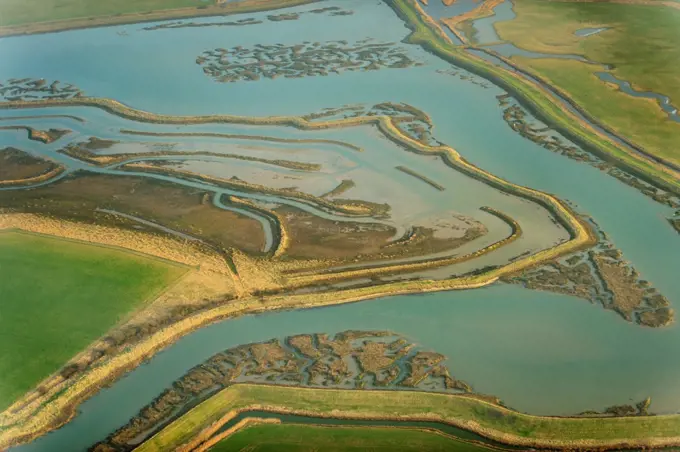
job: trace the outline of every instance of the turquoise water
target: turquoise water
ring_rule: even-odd
[[[72,142],[83,142],[89,135],[121,141],[99,154],[134,153],[154,151],[153,145],[172,141],[173,150],[191,152],[198,150],[226,154],[230,153],[252,157],[292,159],[321,165],[320,171],[308,173],[249,162],[202,156],[175,156],[166,160],[189,166],[190,171],[215,176],[227,180],[233,176],[252,183],[279,188],[295,185],[302,192],[318,196],[331,190],[344,179],[354,181],[356,186],[342,194],[342,198],[357,199],[390,204],[390,219],[352,218],[353,222],[384,223],[395,228],[394,240],[400,239],[413,226],[431,227],[436,233],[456,237],[464,233],[450,226],[467,227],[459,216],[480,222],[487,228],[487,234],[458,248],[429,255],[433,258],[470,253],[503,239],[510,234],[510,227],[500,219],[481,210],[482,205],[495,208],[514,218],[520,225],[524,233],[518,240],[482,258],[441,269],[443,277],[492,265],[502,265],[515,256],[548,248],[569,238],[567,231],[554,223],[554,218],[547,210],[525,199],[508,195],[444,165],[439,158],[407,152],[385,138],[372,126],[313,131],[300,131],[286,127],[225,125],[221,124],[182,127],[183,132],[234,134],[246,131],[254,136],[252,140],[205,137],[142,137],[138,135],[121,133],[120,129],[160,133],[177,132],[178,126],[145,124],[101,114],[96,108],[74,108],[55,108],[15,111],[0,111],[3,125],[27,125],[42,129],[59,127],[73,129],[74,133],[48,146],[28,139],[25,132],[9,131],[3,133],[4,143],[60,161],[70,171],[81,169],[104,174],[146,176],[219,193],[236,194],[255,200],[286,203],[333,221],[347,221],[346,217],[327,212],[301,202],[265,194],[243,193],[234,190],[220,189],[200,181],[187,181],[169,176],[154,175],[120,170],[115,164],[102,168],[75,160],[56,151]],[[272,143],[254,139],[258,136],[272,136],[277,138],[328,139],[350,143],[363,151],[326,143]],[[395,169],[397,165],[406,166],[439,182],[445,190],[439,191]],[[41,114],[53,115],[69,113],[85,119],[84,123],[59,119],[30,119]],[[271,228],[268,219],[255,216],[260,220],[265,237],[264,251],[268,251],[272,243]],[[216,201],[217,207],[244,213]],[[393,261],[418,260],[424,256]]]
[[[672,211],[594,168],[556,155],[517,135],[505,124],[495,96],[504,92],[494,87],[489,89],[434,71],[452,67],[414,46],[399,44],[425,66],[304,78],[220,84],[205,76],[193,60],[204,50],[221,47],[347,39],[352,42],[369,36],[380,42],[400,42],[409,32],[389,8],[379,1],[347,0],[324,3],[354,10],[355,15],[321,18],[304,14],[299,20],[231,28],[197,28],[136,32],[143,26],[135,25],[0,39],[0,79],[15,77],[43,77],[73,83],[92,96],[112,97],[134,107],[160,113],[181,114],[219,113],[258,116],[307,113],[351,103],[406,102],[432,115],[436,138],[456,148],[468,161],[513,182],[553,193],[577,206],[578,211],[592,216],[641,273],[676,305],[680,294],[680,240],[666,220]],[[387,298],[331,308],[276,313],[225,321],[193,333],[82,405],[80,415],[64,428],[18,450],[81,450],[120,426],[178,376],[217,351],[244,343],[304,332],[335,332],[347,329],[391,329],[422,345],[447,355],[452,373],[468,382],[478,391],[497,395],[517,409],[540,414],[567,414],[653,397],[652,411],[674,412],[680,409],[680,360],[676,359],[680,341],[678,326],[655,330],[628,324],[617,315],[572,297],[535,292],[511,286],[500,285],[480,290]],[[104,112],[87,113],[90,119],[111,120]],[[474,198],[474,190],[460,195]],[[62,113],[73,114],[77,109],[66,109]],[[116,35],[126,29],[129,36]]]
[[[680,390],[676,383],[680,375],[680,360],[674,359],[680,335],[679,329],[656,331],[625,323],[615,314],[576,298],[530,291],[514,286],[498,285],[490,288],[412,296],[399,296],[333,307],[248,316],[222,322],[202,329],[184,338],[80,406],[80,415],[64,427],[16,451],[81,450],[123,424],[141,408],[186,371],[217,352],[240,344],[261,341],[274,337],[323,331],[330,334],[349,329],[395,330],[425,348],[438,351],[450,357],[447,363],[452,375],[472,383],[475,390],[483,393],[498,394],[509,406],[534,413],[569,414],[639,400],[651,395],[654,411],[674,411],[680,404]]]

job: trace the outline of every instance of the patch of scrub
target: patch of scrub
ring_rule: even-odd
[[[2,313],[0,319],[0,408],[4,408],[62,366],[72,357],[122,319],[124,315],[155,295],[164,287],[184,273],[184,268],[117,250],[40,236],[14,232],[2,232],[0,236],[0,261]]]
[[[423,350],[400,336],[387,331],[362,331],[350,330],[331,336],[324,334],[304,334],[231,348],[214,355],[201,364],[193,368],[164,391],[125,425],[107,437],[105,441],[93,446],[92,450],[128,450],[137,446],[193,407],[232,384],[245,382],[358,390],[366,388],[416,389],[428,391],[459,393],[469,393],[472,389],[468,384],[451,376],[447,367],[441,363],[447,358],[439,353]],[[498,403],[496,399],[490,397],[491,402]]]

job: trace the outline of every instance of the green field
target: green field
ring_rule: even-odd
[[[40,381],[56,371],[75,355],[117,323],[126,315],[185,272],[185,268],[119,250],[17,232],[1,232],[0,237],[0,361],[0,410],[37,385]]]
[[[621,135],[640,145],[649,152],[666,158],[680,164],[680,123],[669,120],[667,115],[654,100],[632,97],[620,91],[616,86],[603,83],[594,73],[600,70],[598,66],[590,65],[573,60],[540,58],[514,57],[512,60],[538,74],[551,84],[566,90],[571,98],[593,117],[597,118]]]
[[[200,0],[0,0],[0,26],[17,25],[77,18],[109,16],[126,13],[136,13],[177,8],[203,6],[211,4]]]
[[[311,452],[316,451],[333,452],[392,451],[409,452],[443,452],[447,451],[466,452],[481,452],[493,450],[482,446],[458,440],[451,437],[424,430],[404,428],[354,427],[337,427],[291,424],[260,424],[250,426],[238,431],[211,448],[210,452],[235,452],[239,451],[258,452]]]
[[[631,83],[635,89],[666,94],[676,103],[680,101],[680,8],[657,5],[627,4],[600,2],[548,2],[540,0],[516,0],[513,5],[517,16],[514,20],[496,23],[496,27],[501,38],[525,49],[538,52],[564,54],[580,54],[592,61],[613,65],[612,74]],[[649,151],[680,164],[680,124],[670,121],[658,105],[623,94],[613,101],[612,88],[595,78],[584,77],[583,72],[602,71],[602,67],[569,61],[570,65],[557,62],[522,58],[515,61],[548,78],[604,123],[615,128]],[[606,31],[585,38],[575,36],[574,31],[587,27],[609,27]],[[565,69],[576,72],[573,76],[559,73]],[[604,105],[597,106],[601,99],[608,102]],[[630,124],[630,130],[624,130],[626,123]],[[645,116],[645,121],[637,121]],[[621,96],[628,98],[626,103]]]
[[[580,418],[534,416],[521,413],[476,399],[446,394],[411,391],[344,390],[316,389],[246,384],[239,384],[227,388],[196,407],[175,421],[137,448],[135,452],[144,452],[172,450],[190,440],[202,430],[232,410],[245,411],[265,406],[272,411],[302,413],[309,416],[348,416],[368,419],[397,418],[405,420],[423,418],[461,426],[465,425],[484,430],[484,436],[504,442],[570,447],[577,445],[583,449],[592,446],[631,444],[657,444],[666,438],[673,438],[677,443],[680,430],[680,415]]]

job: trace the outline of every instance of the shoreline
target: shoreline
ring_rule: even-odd
[[[321,0],[242,0],[238,2],[223,3],[219,5],[179,8],[154,11],[130,13],[123,13],[111,16],[104,16],[84,17],[45,22],[16,25],[0,26],[0,38],[16,36],[22,36],[53,33],[76,30],[161,21],[176,19],[185,19],[198,17],[223,16],[246,13],[253,13],[286,8],[319,2]]]
[[[583,148],[616,164],[636,175],[651,184],[675,194],[680,194],[680,182],[676,171],[644,155],[634,154],[623,149],[610,137],[597,131],[588,123],[562,107],[552,94],[539,84],[523,79],[518,75],[494,65],[479,57],[465,52],[465,46],[452,47],[446,39],[441,38],[442,29],[433,27],[429,16],[423,17],[420,6],[412,0],[385,0],[411,31],[404,41],[412,44],[419,45],[428,52],[441,59],[488,80],[510,93],[518,102],[538,119],[551,126],[557,131]]]

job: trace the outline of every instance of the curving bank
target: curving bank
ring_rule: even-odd
[[[680,446],[680,415],[608,417],[552,417],[523,414],[475,396],[412,391],[322,389],[248,384],[238,384],[229,387],[199,405],[169,425],[135,450],[141,452],[176,450],[184,445],[197,446],[221,427],[244,412],[255,411],[298,415],[320,418],[390,420],[396,425],[405,421],[429,421],[450,425],[473,432],[497,442],[515,446],[542,448],[564,448],[581,450],[662,447]]]

